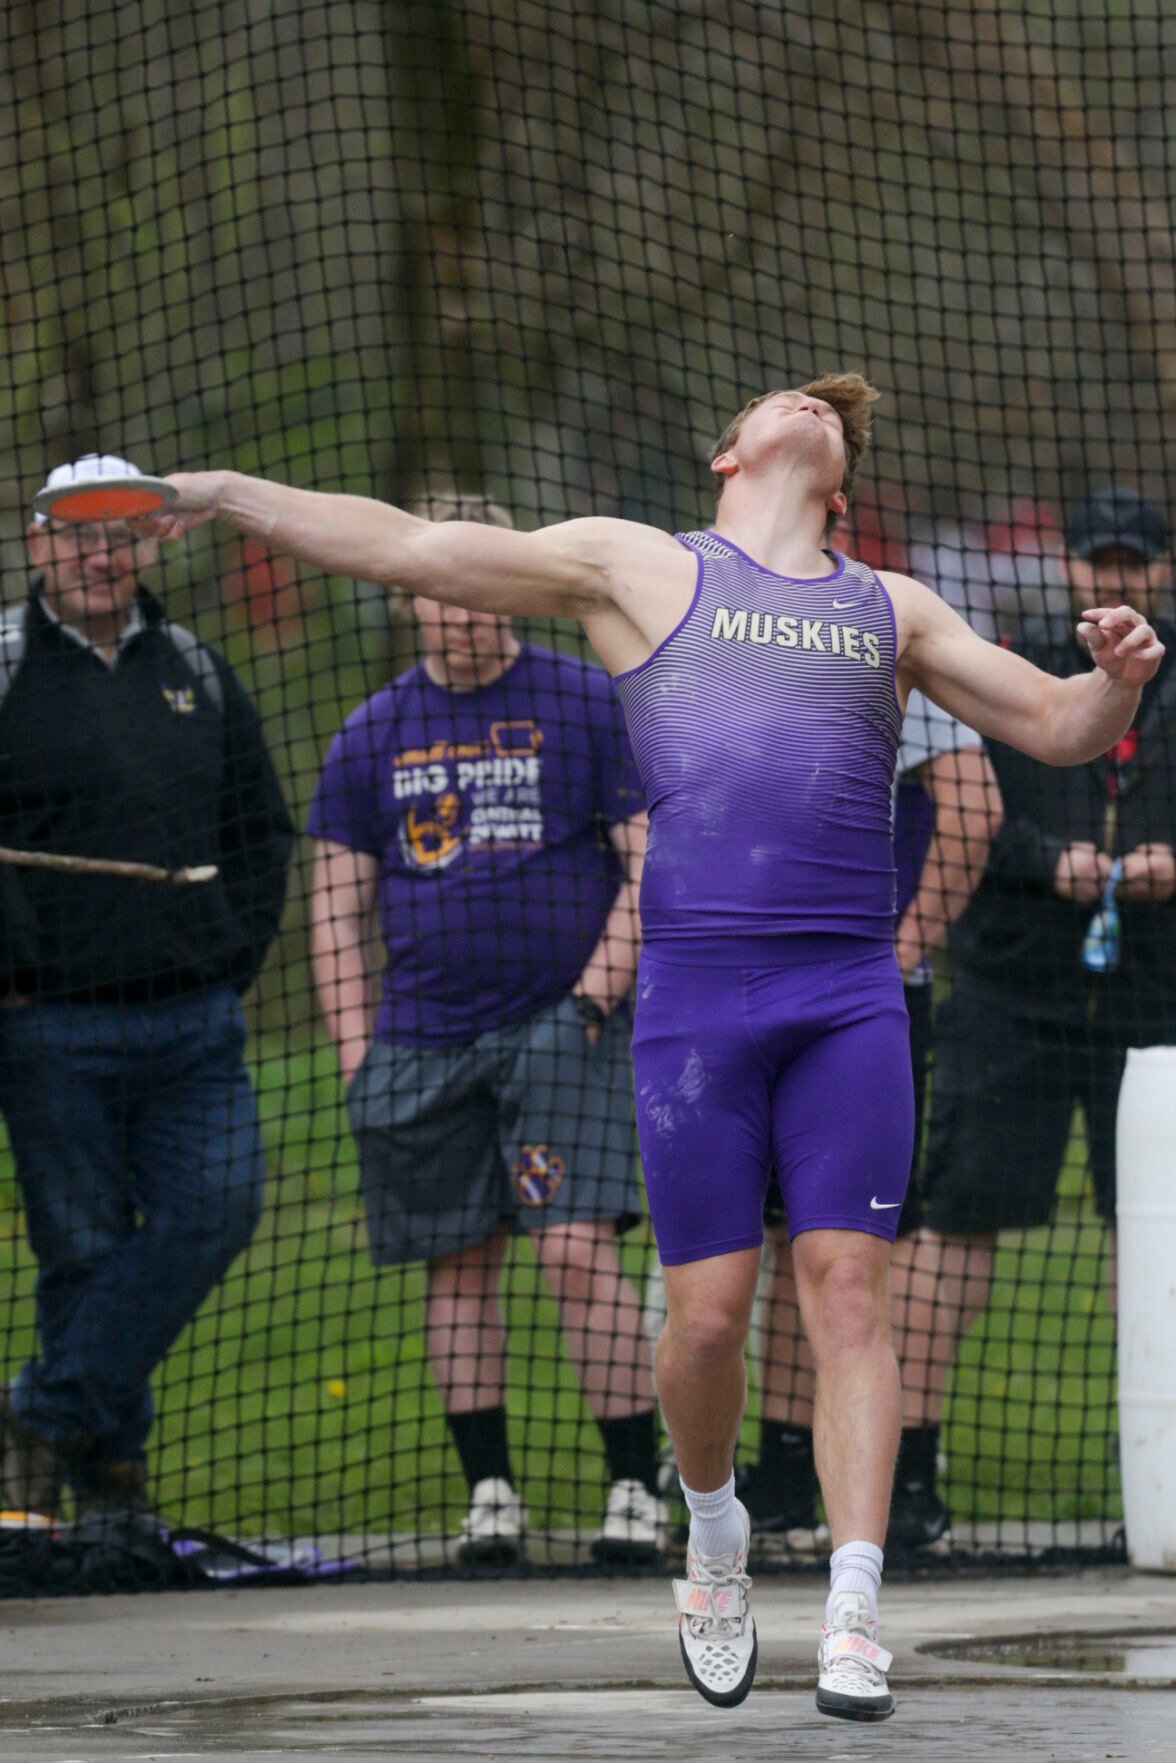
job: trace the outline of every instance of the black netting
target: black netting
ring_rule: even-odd
[[[374,537],[353,575],[334,574],[220,522],[152,553],[119,519],[32,522],[32,501],[53,468],[112,455],[151,474],[226,469],[504,530],[598,514],[694,534],[712,523],[714,439],[749,398],[832,371],[862,372],[881,389],[873,443],[834,546],[927,583],[980,633],[1057,673],[1080,673],[1072,604],[1116,581],[1171,628],[1167,498],[1176,337],[1171,189],[1176,22],[1160,0],[817,4],[280,0],[49,0],[5,8],[0,57],[0,450],[3,454],[0,845],[3,916],[0,1103],[13,1147],[0,1164],[6,1525],[0,1591],[231,1575],[648,1563],[682,1516],[664,1430],[653,1421],[651,1343],[665,1305],[634,1147],[629,1039],[640,796],[615,695],[571,616],[474,620],[412,602]],[[949,730],[924,703],[906,723],[909,908],[899,932],[917,1067],[930,1073],[916,1211],[905,1211],[895,1284],[906,1402],[894,1558],[1014,1563],[1116,1551],[1122,1526],[1113,1314],[1114,1100],[1125,1048],[1176,1039],[1176,771],[1167,670],[1112,753],[1064,774]],[[811,1387],[779,1214],[772,1205],[740,1458],[764,1562],[810,1562],[826,1552],[811,1456]],[[848,1117],[870,1109],[868,1081],[835,1098]]]

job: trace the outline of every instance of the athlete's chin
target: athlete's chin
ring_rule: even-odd
[[[831,497],[840,489],[844,474],[844,463],[839,444],[834,445],[826,425],[811,424],[783,436],[779,457],[794,468],[800,463],[812,472],[815,491],[818,487],[824,496]]]

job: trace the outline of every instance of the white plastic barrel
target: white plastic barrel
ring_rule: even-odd
[[[1176,1573],[1176,1046],[1130,1051],[1120,1093],[1117,1123],[1117,1197],[1119,1325],[1119,1392],[1122,1478],[1128,1553],[1135,1568]]]

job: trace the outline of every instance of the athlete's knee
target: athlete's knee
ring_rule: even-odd
[[[699,1361],[722,1361],[742,1351],[749,1329],[759,1254],[743,1250],[737,1254],[666,1269],[667,1340]]]
[[[794,1250],[798,1289],[807,1332],[817,1360],[828,1354],[858,1349],[873,1342],[889,1340],[889,1246],[879,1239],[860,1240],[843,1233],[813,1233],[796,1239]],[[835,1237],[840,1241],[817,1241],[818,1236]]]
[[[668,1314],[662,1338],[663,1343],[699,1367],[724,1364],[742,1356],[749,1326],[748,1318],[743,1313],[716,1308],[708,1313]]]

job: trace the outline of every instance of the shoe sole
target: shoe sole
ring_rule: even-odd
[[[859,1722],[878,1722],[889,1718],[895,1713],[895,1705],[892,1695],[877,1699],[872,1702],[817,1688],[816,1705],[819,1712],[828,1716]]]
[[[689,1681],[702,1697],[713,1705],[726,1708],[736,1707],[744,1701],[752,1688],[758,1661],[758,1635],[753,1631],[753,1646],[746,1674],[738,1686],[728,1692],[716,1692],[704,1684],[695,1674],[680,1631],[679,1636],[680,1651]]]

